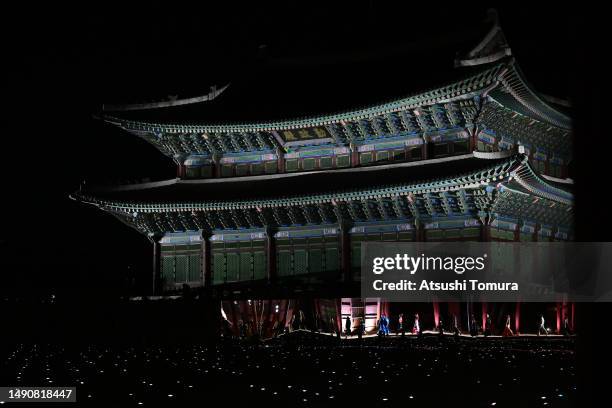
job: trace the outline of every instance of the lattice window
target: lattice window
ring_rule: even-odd
[[[303,161],[303,170],[314,170],[316,167],[316,159],[312,158],[305,158]]]
[[[336,167],[349,167],[351,163],[350,162],[350,156],[348,155],[338,155],[336,158]]]
[[[308,256],[308,265],[309,273],[315,274],[322,272],[322,253],[321,249],[310,249]]]
[[[294,275],[306,274],[308,271],[308,255],[306,250],[294,250]]]
[[[189,258],[189,266],[188,281],[193,282],[200,281],[201,259],[199,255],[190,255]]]
[[[264,251],[260,252],[254,252],[253,257],[253,264],[254,274],[253,279],[257,280],[258,279],[262,279],[266,278],[266,257]]]
[[[291,262],[291,252],[287,250],[282,250],[278,252],[278,258],[277,265],[278,269],[277,272],[279,276],[289,276],[293,274]]]
[[[296,171],[297,171],[299,167],[298,160],[296,159],[288,159],[287,158],[285,167],[287,172]]]
[[[361,153],[359,157],[360,157],[360,164],[363,165],[367,165],[373,162],[373,153],[371,152],[367,152],[365,153]]]
[[[221,253],[213,254],[212,260],[213,274],[213,284],[219,284],[224,283],[225,279],[226,271],[226,263],[225,254]]]
[[[325,270],[328,272],[334,272],[339,270],[339,252],[337,248],[325,248]]]
[[[272,174],[277,172],[278,171],[277,167],[277,162],[275,161],[269,161],[265,162],[265,173],[268,174]]]
[[[162,277],[167,284],[174,284],[175,281],[174,276],[174,268],[175,260],[173,256],[161,256],[161,263]]]
[[[244,252],[240,254],[240,277],[239,275],[240,280],[253,280],[252,263],[252,254],[249,252]]]
[[[187,281],[188,265],[188,257],[185,255],[176,255],[176,265],[175,274],[177,283],[182,283]]]

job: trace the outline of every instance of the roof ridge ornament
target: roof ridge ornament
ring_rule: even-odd
[[[178,95],[168,95],[168,100],[148,103],[124,104],[102,104],[102,111],[106,112],[125,111],[146,110],[177,106],[192,104],[210,101],[214,100],[226,90],[231,85],[229,83],[219,89],[218,90],[216,85],[211,86],[208,94],[195,97],[178,99]]]
[[[491,63],[512,55],[512,53],[499,22],[498,12],[494,9],[489,9],[487,15],[486,22],[492,22],[492,27],[481,41],[472,49],[466,54],[461,56],[455,60],[455,67],[473,66]]]

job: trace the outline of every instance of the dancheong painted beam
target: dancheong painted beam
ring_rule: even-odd
[[[476,160],[482,168],[464,174],[408,183],[386,185],[382,184],[322,194],[256,197],[239,200],[168,201],[170,184],[162,184],[155,194],[161,201],[138,201],[138,187],[100,192],[98,197],[84,191],[74,195],[77,199],[97,206],[147,236],[159,246],[160,268],[158,287],[167,290],[179,289],[186,284],[194,286],[234,287],[287,279],[315,288],[333,281],[346,281],[349,286],[359,281],[360,245],[361,240],[424,241],[457,240],[567,240],[572,238],[573,195],[569,192],[554,185],[537,175],[524,154],[491,161]],[[198,184],[188,183],[187,187],[197,189]],[[150,191],[150,184],[142,188]]]
[[[547,104],[528,86],[514,60],[509,58],[483,68],[462,80],[391,102],[353,111],[309,118],[272,122],[218,125],[145,122],[105,116],[105,120],[145,139],[180,166],[179,176],[191,178],[226,177],[305,171],[372,165],[400,161],[423,160],[474,151],[502,151],[522,145],[531,159],[541,167],[541,172],[557,177],[566,177],[566,168],[571,159],[571,122],[567,116]]]

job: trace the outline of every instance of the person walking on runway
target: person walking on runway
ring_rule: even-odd
[[[492,327],[492,320],[489,314],[487,313],[486,315],[484,332],[484,336],[486,337],[492,334],[491,325]]]
[[[543,314],[541,314],[540,317],[540,321],[537,335],[540,336],[540,335],[543,331],[545,335],[548,335],[548,331],[545,326],[545,320]]]
[[[510,337],[515,335],[511,329],[511,317],[509,313],[507,316],[505,327],[504,330],[502,334],[503,337]]]
[[[478,333],[477,324],[474,314],[472,314],[470,318],[470,335],[473,337],[477,336]]]
[[[454,318],[453,324],[453,328],[454,336],[457,337],[460,335],[460,331],[458,326],[457,315],[453,315],[453,320]]]
[[[419,321],[419,317],[418,313],[414,315],[414,321],[413,326],[412,333],[415,334],[419,335],[421,333]]]
[[[349,316],[347,316],[345,320],[345,334],[347,338],[351,333],[351,320]]]
[[[365,328],[365,317],[362,317],[360,321],[360,324],[357,330],[357,334],[359,339],[361,340],[366,331]]]

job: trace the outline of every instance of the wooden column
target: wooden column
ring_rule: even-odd
[[[213,154],[212,158],[213,164],[213,178],[219,178],[222,176],[221,171],[221,165],[220,161],[221,159],[220,155],[216,154]]]
[[[570,329],[573,333],[575,330],[575,310],[576,310],[575,306],[575,302],[571,302],[571,314],[570,325]]]
[[[490,242],[491,240],[490,229],[490,225],[483,222],[481,225],[481,241],[484,242]]]
[[[188,156],[184,154],[177,154],[175,155],[174,156],[174,162],[175,162],[177,166],[176,175],[177,178],[184,178],[185,176],[185,167],[184,163]]]
[[[486,320],[487,310],[488,312],[487,304],[486,302],[482,302],[481,305],[482,309],[481,320],[483,331],[484,334],[485,329],[490,329],[486,324]]]
[[[277,171],[280,173],[285,173],[285,165],[284,152],[281,147],[276,149],[277,161]]]
[[[276,260],[276,247],[274,235],[276,231],[275,229],[268,226],[265,230],[266,234],[266,257],[267,279],[269,284],[272,284],[276,282],[277,275]]]
[[[514,241],[516,241],[516,242],[520,241],[520,228],[518,223],[518,221],[514,231]]]
[[[359,156],[358,147],[352,143],[349,145],[350,153],[350,165],[351,167],[355,167],[359,166]]]
[[[429,157],[429,144],[425,137],[423,139],[424,142],[422,146],[422,158],[423,160],[427,160]]]
[[[212,287],[212,276],[211,253],[211,249],[210,238],[212,234],[209,232],[202,232],[201,253],[201,276],[203,285],[206,289]]]
[[[421,221],[419,220],[415,220],[415,241],[419,242],[423,242],[426,240],[426,236],[424,227]]]
[[[437,329],[439,325],[440,315],[440,311],[439,302],[436,300],[435,300],[431,303],[433,304],[434,324],[434,329]]]
[[[521,301],[519,300],[518,299],[515,305],[515,334],[520,334],[520,319],[521,305]]]
[[[476,150],[477,142],[477,137],[478,131],[477,129],[471,130],[468,129],[468,133],[470,134],[469,141],[469,145],[468,150],[470,153]]]
[[[152,276],[150,294],[155,295],[160,294],[162,289],[160,284],[160,280],[161,275],[160,271],[161,263],[161,246],[160,242],[161,236],[154,235],[149,237],[153,245],[153,261]]]
[[[178,165],[177,163],[177,174],[176,172],[177,178],[184,178],[185,176],[185,167],[184,165],[179,163]]]
[[[346,282],[350,282],[352,277],[351,256],[351,249],[350,236],[349,232],[351,227],[350,223],[346,221],[341,221],[339,225],[340,233],[341,259],[341,271],[342,281]]]
[[[557,302],[556,305],[556,333],[559,334],[561,333],[561,329],[562,309],[562,302]]]

